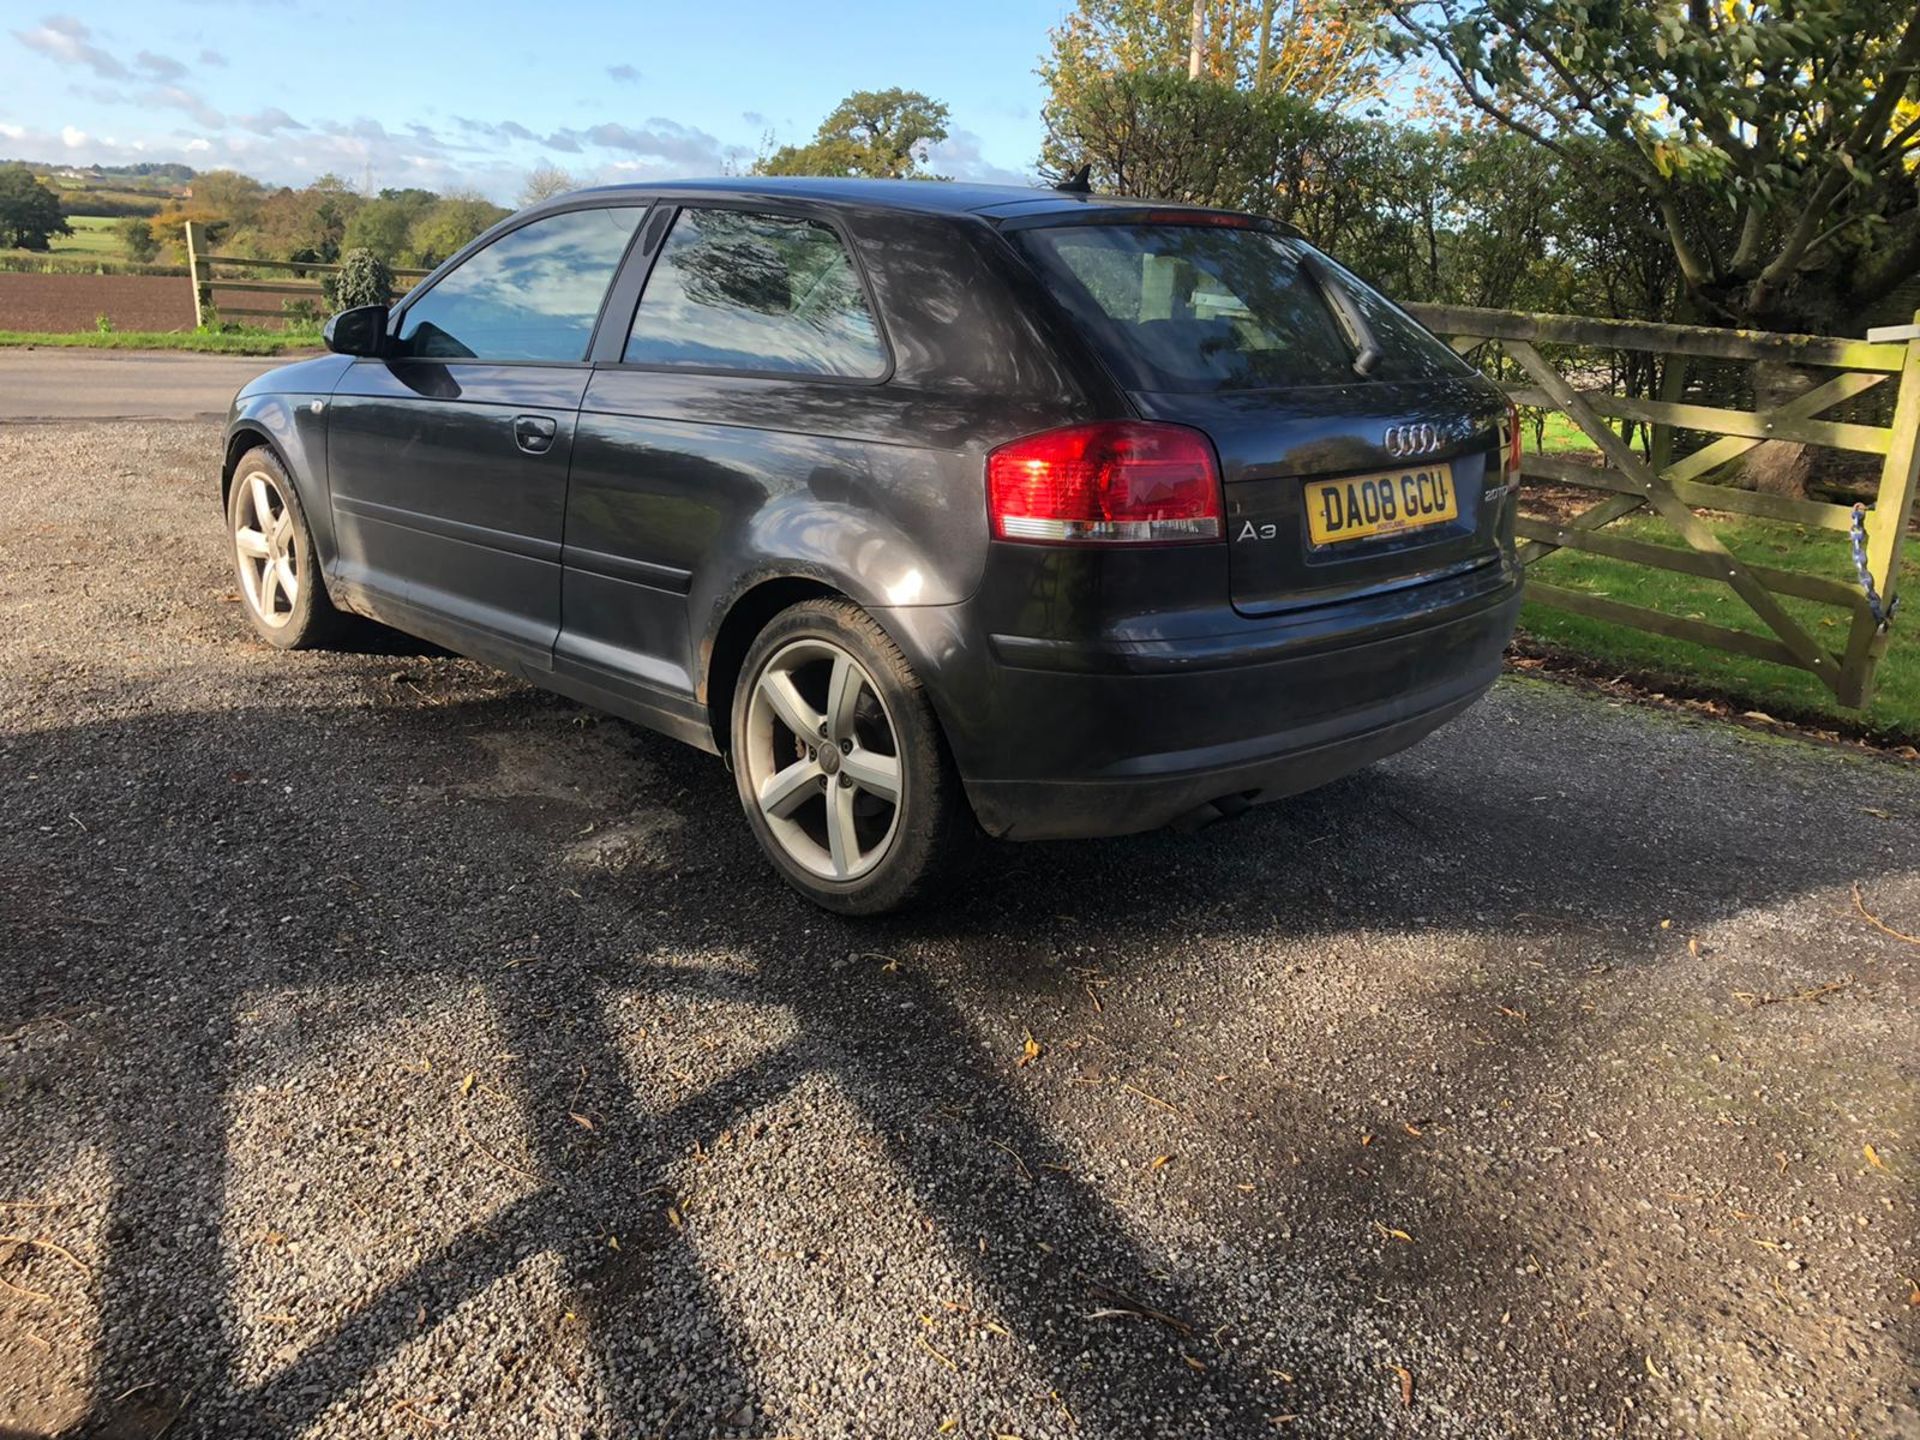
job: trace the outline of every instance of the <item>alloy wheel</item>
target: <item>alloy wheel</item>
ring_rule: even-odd
[[[870,674],[848,651],[825,639],[803,637],[774,652],[754,680],[746,715],[744,764],[751,791],[768,828],[783,853],[798,866],[823,879],[848,882],[869,872],[883,860],[899,828],[903,782],[897,728]]]
[[[235,508],[234,535],[239,574],[247,602],[261,622],[277,630],[291,622],[301,586],[296,547],[294,519],[276,477],[258,469],[239,479],[240,495]]]

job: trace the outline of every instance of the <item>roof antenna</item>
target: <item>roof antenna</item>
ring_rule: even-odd
[[[1056,191],[1077,194],[1089,194],[1093,192],[1090,182],[1090,164],[1084,164],[1069,177],[1056,183],[1053,187]]]

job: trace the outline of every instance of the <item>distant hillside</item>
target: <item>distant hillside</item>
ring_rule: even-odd
[[[0,165],[23,164],[37,174],[89,181],[106,179],[131,183],[129,188],[147,188],[138,184],[143,181],[157,187],[166,188],[190,183],[196,173],[191,167],[179,163],[145,162],[127,165],[75,165],[28,158],[0,159]]]

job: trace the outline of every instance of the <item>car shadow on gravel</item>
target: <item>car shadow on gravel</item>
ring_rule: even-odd
[[[0,949],[26,960],[0,1007],[0,1033],[99,1008],[105,1018],[14,1054],[12,1091],[28,1121],[18,1193],[49,1181],[76,1148],[99,1147],[111,1176],[92,1299],[101,1323],[81,1434],[111,1436],[253,1428],[282,1434],[326,1421],[381,1365],[534,1254],[558,1254],[621,1433],[697,1436],[805,1424],[757,1379],[753,1344],[705,1275],[662,1177],[810,1076],[826,1076],[857,1106],[940,1244],[963,1265],[1087,1434],[1262,1434],[1293,1399],[1223,1326],[1235,1317],[1139,1238],[1021,1093],[1007,1058],[984,1050],[955,993],[1043,1000],[1081,984],[1062,958],[1069,940],[1120,974],[1163,936],[1230,947],[1282,929],[1293,936],[1447,928],[1553,939],[1570,923],[1639,933],[1650,895],[1683,927],[1851,877],[1854,858],[1808,842],[1810,812],[1848,806],[1804,787],[1741,793],[1738,826],[1713,802],[1653,809],[1668,791],[1658,771],[1610,773],[1548,805],[1522,756],[1508,773],[1442,763],[1377,771],[1199,836],[1041,847],[1001,854],[957,901],[923,916],[861,925],[818,915],[767,877],[714,761],[604,721],[588,746],[573,706],[518,694],[452,706],[225,713],[41,731],[0,741],[0,795],[22,824],[0,852]],[[501,1023],[529,1144],[525,1192],[432,1249],[265,1377],[242,1372],[243,1337],[221,1228],[230,1197],[228,1126],[249,1043],[235,1021],[278,991],[397,983],[469,985]],[[607,1007],[610,988],[784,1007],[794,1033],[767,1053],[673,1105],[639,1093]],[[1419,1186],[1422,1173],[1394,1151],[1289,1164],[1281,1112],[1217,1116],[1260,1179],[1364,1214],[1383,1188]],[[447,802],[501,734],[577,771],[578,800]],[[1441,1296],[1511,1248],[1492,1215],[1434,1212],[1426,1223],[1447,1242],[1394,1261],[1411,1285]],[[572,836],[638,809],[671,814],[671,853],[630,869],[571,874],[560,861]],[[1506,1036],[1500,1065],[1535,1065],[1567,1038],[1546,1022]],[[1611,1415],[1625,1394],[1613,1363],[1594,1365],[1586,1404]],[[945,968],[844,966],[848,955],[946,954]],[[724,969],[633,958],[719,951],[738,962]],[[317,1054],[334,1038],[319,1020],[296,1037]],[[1290,1304],[1287,1274],[1267,1282],[1276,1309]],[[1472,1089],[1475,1057],[1460,1058],[1454,1087]],[[537,964],[505,958],[537,936]]]

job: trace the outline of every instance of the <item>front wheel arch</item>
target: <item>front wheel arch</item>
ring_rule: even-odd
[[[242,424],[234,430],[227,439],[221,475],[220,498],[223,516],[230,501],[233,479],[241,459],[254,448],[265,448],[271,453],[285,474],[289,484],[296,484],[294,468],[289,464],[286,454],[266,430],[254,425]],[[304,505],[306,498],[303,494],[301,500]]]

